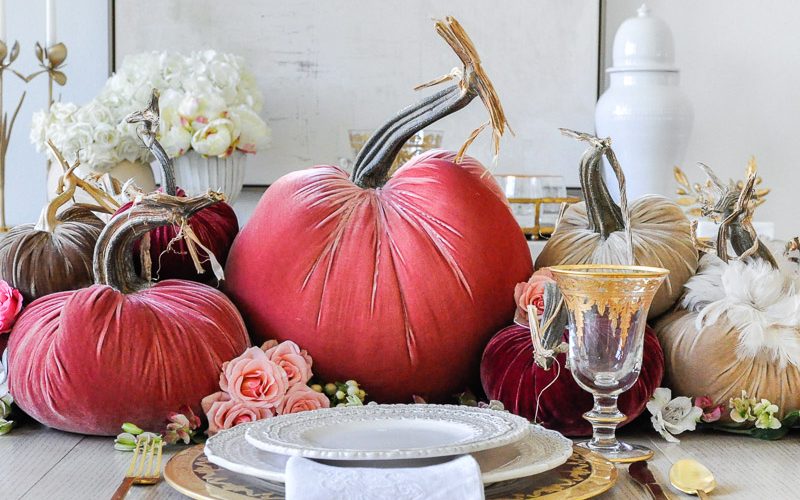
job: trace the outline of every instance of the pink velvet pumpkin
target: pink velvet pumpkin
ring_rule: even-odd
[[[87,434],[116,435],[122,423],[130,420],[147,429],[161,429],[167,414],[186,404],[199,414],[201,399],[216,390],[222,363],[238,355],[249,346],[249,338],[236,307],[219,290],[197,283],[171,279],[151,285],[137,279],[132,268],[131,246],[135,240],[155,227],[181,217],[187,217],[221,198],[215,195],[181,199],[157,194],[146,198],[127,214],[115,217],[100,235],[95,253],[95,273],[98,284],[80,290],[56,293],[37,300],[26,308],[11,332],[9,346],[9,388],[19,406],[38,421],[57,429]]]
[[[408,402],[414,394],[433,402],[447,400],[477,380],[481,353],[488,339],[512,316],[515,305],[506,292],[531,274],[532,266],[528,245],[495,180],[477,160],[466,157],[458,164],[455,153],[438,150],[412,158],[390,176],[393,162],[405,142],[418,131],[462,107],[491,85],[481,70],[470,65],[480,59],[472,57],[461,82],[401,111],[369,139],[357,158],[351,176],[336,166],[319,166],[283,176],[266,191],[250,220],[236,238],[226,267],[227,290],[241,310],[256,342],[269,338],[294,341],[306,348],[314,360],[315,373],[325,380],[354,378],[379,402]],[[459,46],[460,55],[475,49]],[[502,117],[502,109],[496,110],[492,117]],[[460,33],[447,39],[457,42]],[[451,27],[439,24],[444,32]]]
[[[509,411],[533,420],[536,410],[536,397],[556,377],[557,369],[555,365],[548,371],[534,363],[530,329],[526,327],[512,325],[498,332],[486,346],[481,364],[481,381],[488,398],[501,401]],[[555,383],[542,393],[539,403],[538,421],[545,427],[556,430],[568,436],[587,436],[592,434],[591,424],[581,416],[593,406],[592,395],[578,386],[570,372],[565,368],[566,356],[560,353],[557,357],[562,369]],[[619,396],[619,410],[629,418],[621,425],[628,423],[643,412],[647,402],[661,382],[664,371],[664,355],[657,338],[648,326],[645,331],[642,367],[639,378],[629,390]],[[569,337],[565,331],[564,342]]]

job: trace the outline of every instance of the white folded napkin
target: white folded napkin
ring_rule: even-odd
[[[466,455],[444,463],[422,467],[400,468],[353,468],[332,466],[295,456],[289,458],[286,467],[286,500],[376,500],[380,499],[403,500],[409,499],[432,500],[484,500],[484,493],[480,470],[477,462],[472,456]]]

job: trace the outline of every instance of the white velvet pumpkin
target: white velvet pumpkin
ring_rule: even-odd
[[[536,261],[536,268],[565,264],[630,264],[627,239],[620,207],[612,200],[601,174],[600,167],[604,155],[614,158],[607,141],[596,140],[584,155],[581,164],[581,184],[586,201],[568,207],[556,230]],[[697,252],[693,243],[690,223],[680,207],[672,201],[660,195],[647,195],[629,204],[629,212],[634,260],[636,265],[666,268],[671,273],[656,295],[649,313],[649,318],[655,318],[670,309],[680,297],[684,283],[695,273],[698,263]]]

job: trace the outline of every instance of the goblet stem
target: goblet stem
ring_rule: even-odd
[[[616,439],[615,432],[617,425],[625,420],[626,416],[618,410],[617,403],[617,396],[603,395],[594,394],[594,407],[590,411],[585,413],[584,416],[592,425],[593,429],[593,437],[588,443],[589,448],[600,453],[614,453],[619,451],[620,442]]]

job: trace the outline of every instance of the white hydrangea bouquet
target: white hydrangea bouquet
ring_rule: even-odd
[[[30,139],[39,151],[45,151],[48,138],[52,140],[71,162],[77,160],[98,172],[106,172],[122,161],[150,162],[150,154],[138,138],[135,125],[122,123],[125,116],[147,104],[152,88],[159,88],[161,117],[159,140],[172,157],[179,157],[191,151],[207,157],[227,158],[235,152],[253,153],[269,144],[270,130],[259,114],[264,104],[253,75],[245,66],[242,57],[206,50],[184,55],[173,52],[149,52],[126,57],[118,71],[108,80],[99,95],[86,105],[79,107],[71,103],[54,103],[49,111],[39,111],[34,116]]]

